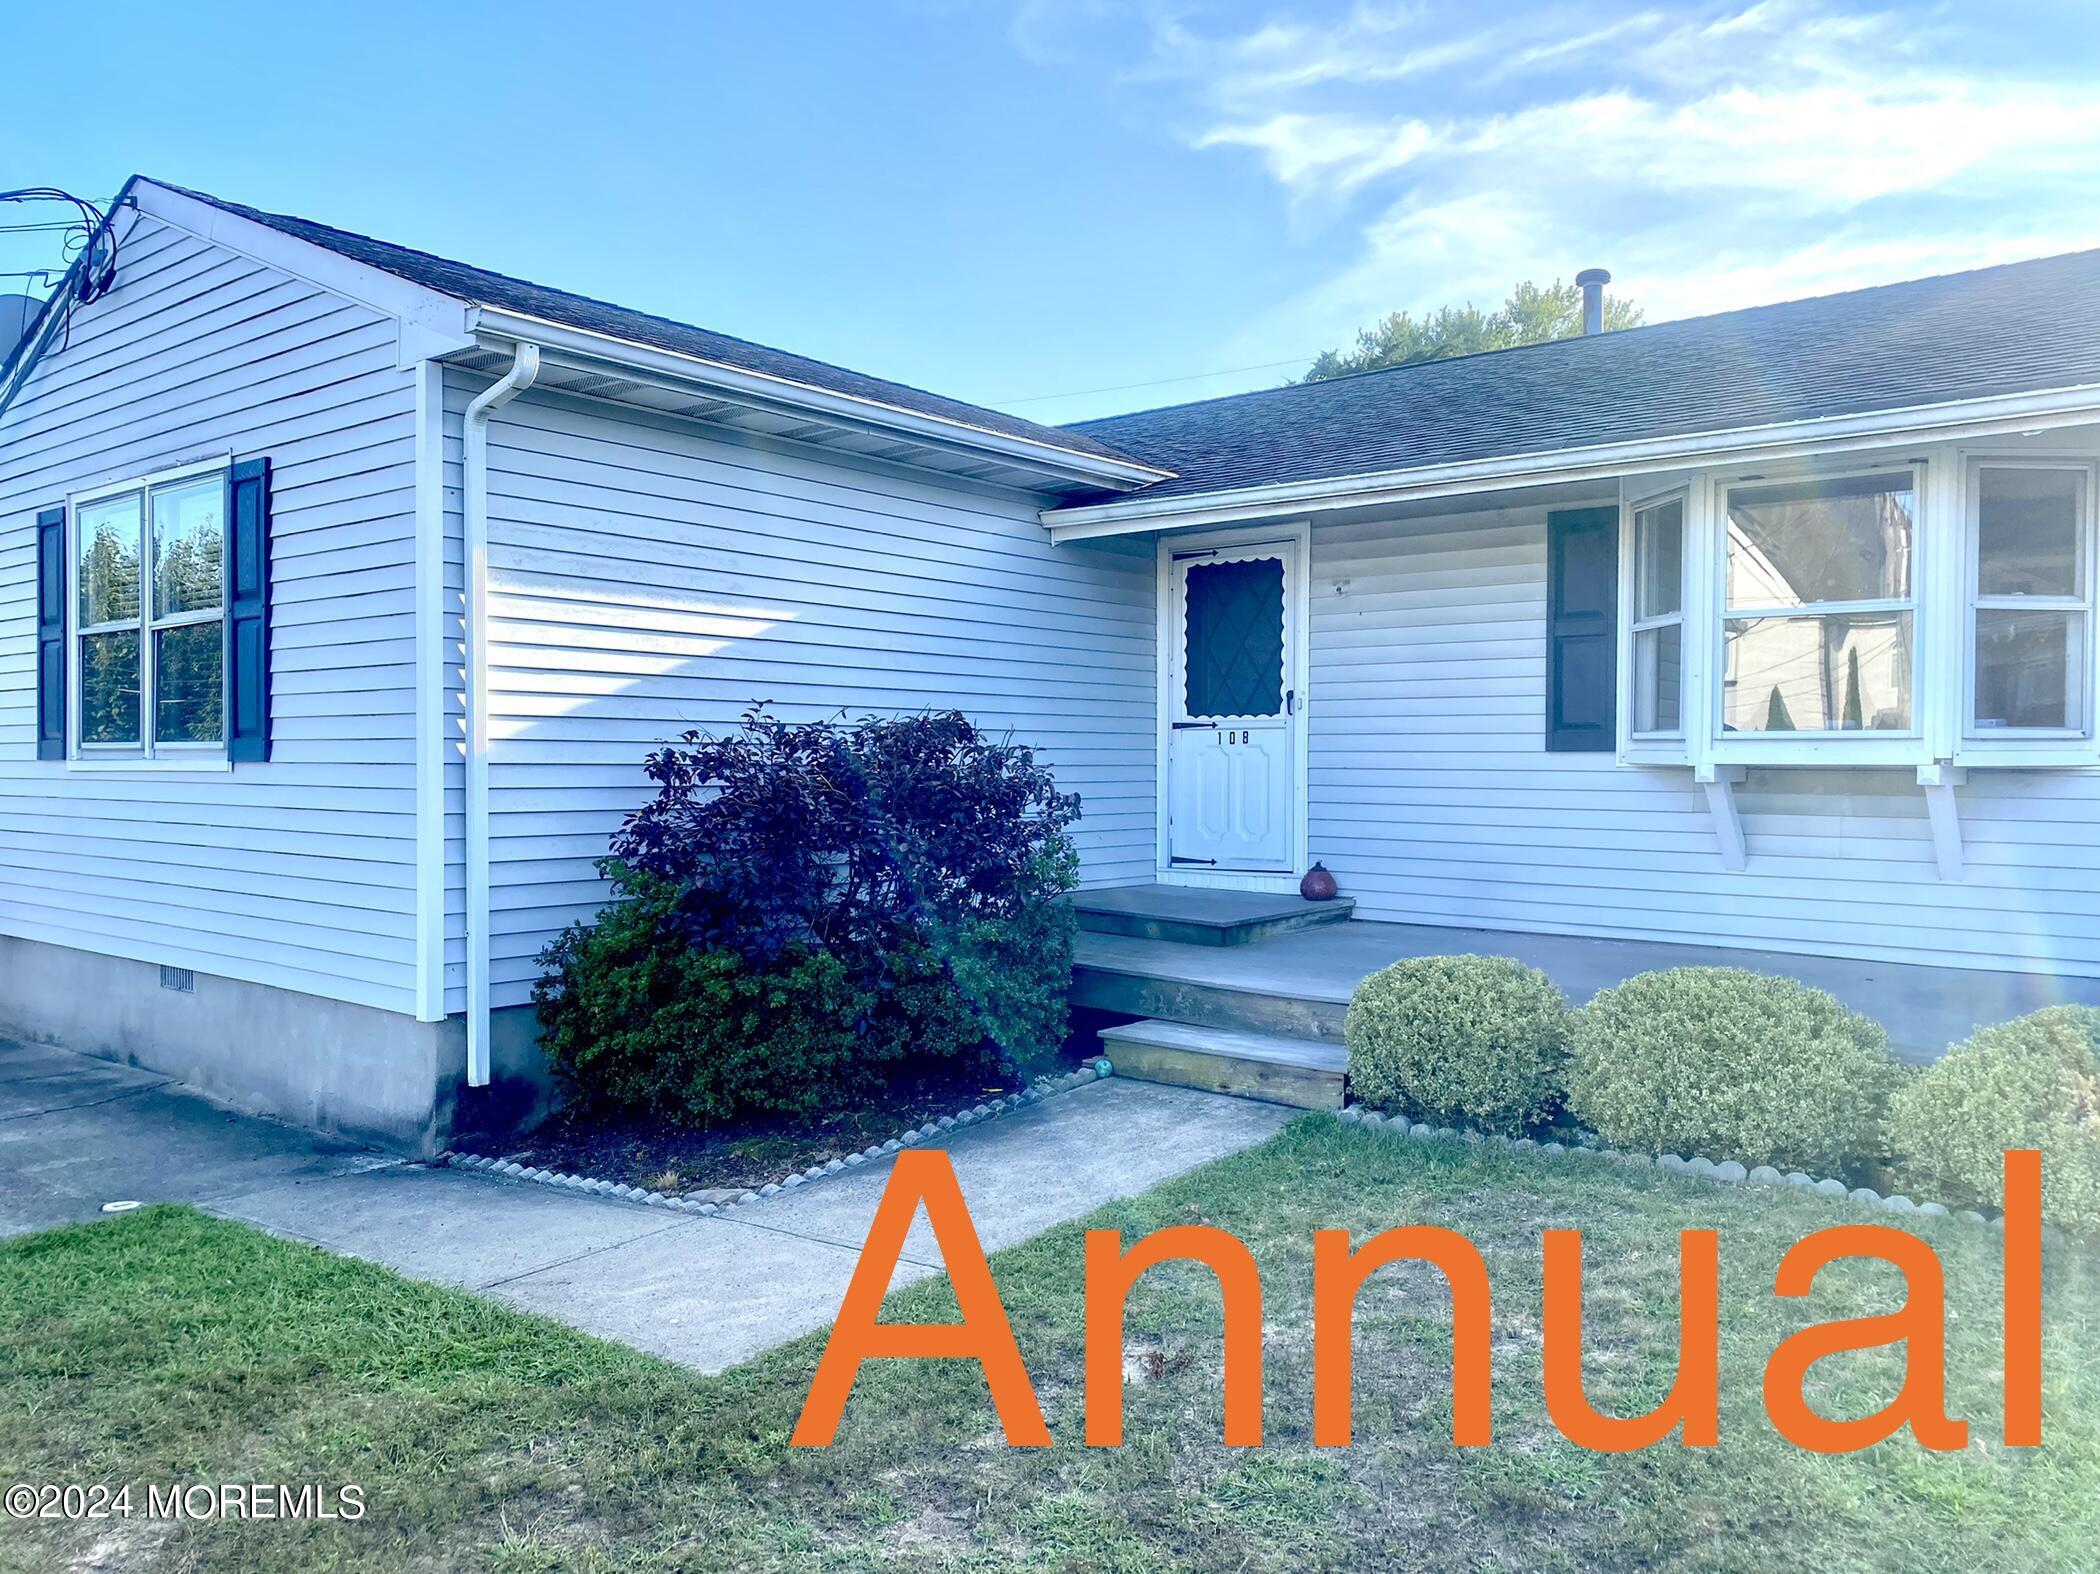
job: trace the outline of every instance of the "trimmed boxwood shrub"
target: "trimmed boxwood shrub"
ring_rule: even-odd
[[[1460,955],[1401,960],[1360,982],[1344,1022],[1351,1088],[1357,1098],[1372,1107],[1425,1119],[1517,1135],[1551,1115],[1559,1100],[1566,1039],[1567,1005],[1547,975],[1509,958]]]
[[[1080,807],[1022,747],[985,735],[957,712],[793,724],[754,709],[724,738],[691,733],[645,762],[659,793],[616,832],[603,870],[620,898],[593,921],[574,925],[545,950],[535,1000],[545,1048],[576,1100],[712,1123],[749,1112],[796,1112],[871,1086],[903,1061],[1031,1065],[1053,1057],[1066,1033],[1073,913],[1060,898],[1076,882],[1077,858],[1067,832]]]
[[[1646,973],[1599,994],[1573,1015],[1568,1076],[1569,1111],[1615,1147],[1798,1168],[1823,1176],[1850,1170],[1877,1154],[1887,1099],[1901,1075],[1882,1027],[1823,992],[1791,979],[1730,968],[1689,967]]]
[[[2003,1206],[2003,1152],[2014,1147],[2041,1151],[2044,1215],[2070,1228],[2100,1233],[2100,1007],[2054,1006],[1978,1032],[1908,1081],[1891,1101],[1888,1141],[1904,1183],[1920,1196],[1968,1206]]]

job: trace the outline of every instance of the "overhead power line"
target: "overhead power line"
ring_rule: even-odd
[[[1285,360],[1154,380],[1043,395],[987,400],[986,404],[996,407],[1027,404],[1113,392],[1130,391],[1276,368],[1309,364],[1316,356],[1309,354]]]

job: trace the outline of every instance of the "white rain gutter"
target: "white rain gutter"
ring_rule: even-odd
[[[483,1087],[490,1082],[490,903],[488,742],[488,518],[487,429],[493,414],[534,384],[540,369],[540,349],[536,344],[519,342],[509,372],[470,402],[464,416],[463,524],[466,586],[464,639],[466,654],[466,897],[468,1086]]]
[[[671,351],[484,305],[476,310],[474,326],[487,340],[532,340],[552,354],[658,375],[686,385],[698,384],[722,400],[833,420],[898,439],[987,456],[1056,477],[1107,489],[1138,489],[1174,476],[1170,469],[999,432],[961,420],[928,415],[868,397],[846,395],[794,380],[750,371],[691,354]]]

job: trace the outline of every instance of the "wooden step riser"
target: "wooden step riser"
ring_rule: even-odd
[[[1077,914],[1078,927],[1086,932],[1210,947],[1247,945],[1284,934],[1348,920],[1350,909],[1310,906],[1301,914],[1225,926],[1200,924],[1130,913],[1082,910]]]
[[[1207,984],[1154,978],[1081,965],[1074,967],[1070,998],[1075,1006],[1194,1025],[1342,1042],[1346,1003],[1309,1000],[1230,989]]]
[[[1134,1079],[1225,1094],[1308,1109],[1338,1110],[1343,1104],[1344,1080],[1341,1074],[1167,1046],[1104,1043],[1104,1052],[1110,1056],[1117,1075]]]

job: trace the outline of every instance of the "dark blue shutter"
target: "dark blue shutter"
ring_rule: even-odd
[[[37,751],[38,759],[64,759],[66,751],[66,684],[65,603],[66,571],[65,508],[56,506],[37,515],[36,687]]]
[[[236,762],[268,760],[270,747],[269,608],[270,461],[264,458],[235,462],[230,475],[225,561],[227,566],[226,705],[228,758]]]
[[[1558,752],[1610,751],[1616,749],[1618,509],[1609,507],[1548,514],[1548,662],[1546,748]]]

